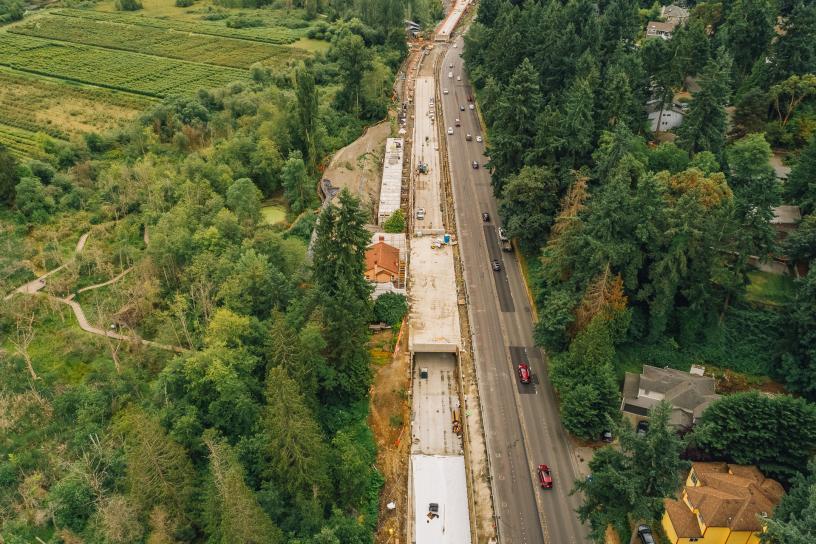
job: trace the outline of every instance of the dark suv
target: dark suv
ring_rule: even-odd
[[[647,525],[639,525],[637,529],[637,534],[641,543],[644,544],[655,544],[655,540],[652,534],[651,528]]]

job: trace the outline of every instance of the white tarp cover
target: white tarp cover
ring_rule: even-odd
[[[471,539],[465,469],[463,456],[443,456],[411,455],[414,492],[415,530],[414,541],[418,544],[471,544]],[[432,502],[438,504],[438,517],[428,518],[429,506]]]
[[[403,149],[404,142],[402,138],[388,138],[386,142],[382,181],[381,185],[379,206],[378,211],[378,223],[380,224],[389,217],[395,211],[400,208],[402,181],[403,159]]]

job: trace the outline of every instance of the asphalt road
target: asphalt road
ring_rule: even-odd
[[[519,264],[514,253],[500,252],[496,231],[500,221],[488,171],[483,166],[487,159],[483,154],[485,143],[476,142],[477,135],[483,136],[475,110],[470,110],[467,98],[472,92],[463,68],[461,39],[456,39],[457,47],[447,51],[438,76],[445,133],[448,126],[454,128],[454,135],[446,135],[459,238],[470,305],[475,358],[483,408],[488,454],[490,458],[500,537],[507,544],[540,543],[566,544],[588,542],[587,532],[576,517],[578,498],[569,494],[577,474],[574,457],[562,426],[544,358],[532,341],[533,319]],[[541,463],[550,465],[555,488],[545,491],[538,486],[536,468]],[[532,384],[519,384],[515,368],[522,359],[529,364],[533,373]],[[493,271],[489,263],[498,258],[503,265],[500,272]],[[480,214],[485,211],[490,214],[490,223],[484,223]],[[480,168],[472,169],[472,161],[479,161]],[[461,127],[454,127],[455,118],[461,119]],[[472,134],[472,141],[466,141],[466,133]]]

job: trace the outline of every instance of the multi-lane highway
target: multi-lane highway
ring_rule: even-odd
[[[546,363],[532,341],[533,319],[519,264],[514,253],[500,251],[497,232],[500,221],[484,154],[485,142],[477,142],[477,136],[484,137],[475,111],[469,108],[468,96],[472,94],[460,56],[463,44],[459,37],[440,63],[437,78],[443,115],[440,128],[445,134],[455,204],[457,227],[470,309],[473,346],[483,410],[488,454],[490,458],[499,534],[502,542],[515,544],[532,543],[575,544],[587,542],[586,531],[576,517],[577,497],[568,495],[577,474],[575,459],[560,421],[557,403],[548,379]],[[548,464],[552,470],[555,486],[550,491],[538,487],[536,468],[541,463]],[[522,361],[529,363],[533,373],[533,384],[519,384],[515,366]],[[490,262],[497,258],[502,265],[500,271],[493,271]],[[490,222],[483,221],[482,212],[490,213]],[[474,160],[480,164],[478,170],[471,167]],[[453,135],[447,135],[448,126],[453,128]],[[468,133],[473,137],[471,141],[465,140]],[[454,126],[458,117],[461,127]]]

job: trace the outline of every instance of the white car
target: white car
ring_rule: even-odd
[[[447,91],[449,90],[445,88],[444,90],[443,88],[443,94],[447,95],[449,91]]]
[[[457,81],[461,81],[461,76],[457,76]]]
[[[453,69],[454,65],[453,63],[450,63],[449,66],[450,69]]]
[[[476,139],[477,142],[482,142],[483,140],[481,136],[477,136]]]
[[[455,42],[453,45],[453,48],[457,48],[457,44]]]
[[[453,129],[452,127],[448,127],[447,132],[448,135],[452,135],[453,133]]]
[[[470,104],[469,107],[470,110],[474,110],[475,108],[474,104]]]
[[[425,209],[423,208],[418,208],[416,211],[416,219],[419,220],[423,220],[425,216]]]
[[[449,72],[448,75],[449,78],[452,78],[453,76],[453,72]]]

